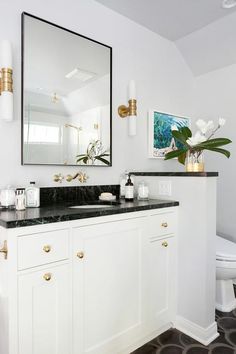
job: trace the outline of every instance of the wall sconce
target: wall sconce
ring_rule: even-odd
[[[118,113],[121,118],[129,117],[128,118],[128,125],[129,135],[131,136],[135,136],[136,134],[136,130],[137,110],[136,91],[135,83],[132,79],[129,83],[129,98],[128,102],[129,106],[127,107],[124,105],[119,106],[118,109]]]
[[[7,40],[3,40],[0,44],[0,119],[7,121],[13,121],[13,80],[12,76],[13,72],[12,67],[13,67],[12,62],[12,52],[11,43]]]

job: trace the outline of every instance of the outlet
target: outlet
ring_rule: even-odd
[[[172,188],[171,181],[159,181],[158,186],[158,194],[164,196],[171,196],[172,194]]]

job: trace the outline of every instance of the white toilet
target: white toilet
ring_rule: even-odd
[[[236,243],[227,240],[221,237],[216,236],[216,309],[217,309],[223,312],[229,312],[236,308],[236,301],[234,293],[233,283],[233,279],[236,279]]]

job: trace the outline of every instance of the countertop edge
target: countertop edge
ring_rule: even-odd
[[[139,205],[129,206],[122,208],[118,209],[96,210],[98,211],[92,210],[88,210],[87,213],[68,214],[62,215],[58,215],[48,216],[36,218],[21,220],[5,221],[0,219],[0,225],[4,228],[9,230],[10,229],[45,224],[55,223],[67,221],[71,221],[89,218],[96,217],[127,213],[134,212],[157,209],[161,209],[171,207],[179,206],[179,201],[167,201],[169,200],[163,201],[155,204],[143,205]]]
[[[145,172],[129,171],[130,175],[139,176],[160,176],[179,177],[218,177],[220,173],[216,172]]]

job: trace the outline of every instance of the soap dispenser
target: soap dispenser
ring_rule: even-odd
[[[128,175],[128,179],[125,185],[125,201],[133,201],[134,197],[134,185],[131,179],[130,174]]]
[[[40,190],[39,188],[35,186],[35,182],[30,182],[30,186],[26,188],[26,206],[29,207],[39,207],[40,205]]]

